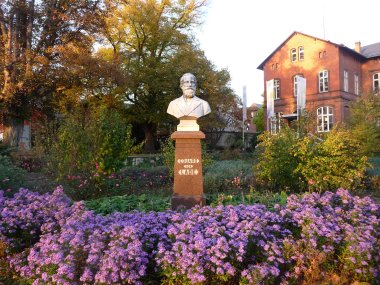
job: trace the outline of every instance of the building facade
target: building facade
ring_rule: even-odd
[[[279,118],[287,124],[297,118],[297,77],[302,77],[306,79],[306,110],[316,117],[316,132],[327,132],[332,129],[335,124],[347,121],[350,113],[350,102],[358,98],[374,92],[379,94],[380,84],[380,43],[361,47],[360,41],[356,43],[354,49],[298,32],[294,32],[257,67],[264,72],[264,113],[266,129],[274,129],[271,122],[278,121],[267,117],[267,104],[268,94],[265,83],[270,80],[274,80],[274,118]]]

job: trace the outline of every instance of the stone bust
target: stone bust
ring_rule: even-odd
[[[167,111],[167,113],[179,119],[185,117],[189,117],[198,118],[206,115],[210,113],[211,111],[210,107],[207,101],[201,99],[195,95],[196,89],[196,78],[193,74],[189,73],[185,73],[180,80],[180,86],[184,95],[170,102]]]

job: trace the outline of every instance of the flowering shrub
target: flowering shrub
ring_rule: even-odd
[[[59,187],[53,194],[38,195],[23,189],[14,198],[5,198],[0,191],[0,240],[9,245],[4,258],[0,256],[20,277],[33,284],[146,284],[153,281],[171,284],[318,284],[323,281],[338,284],[350,284],[354,281],[376,283],[380,276],[380,207],[369,198],[352,197],[346,190],[340,189],[335,193],[308,194],[301,197],[289,196],[286,206],[276,206],[272,212],[262,205],[244,206],[226,206],[194,208],[185,212],[143,212],[118,213],[102,216],[86,210],[83,202],[71,203]]]

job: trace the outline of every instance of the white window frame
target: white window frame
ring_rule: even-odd
[[[344,70],[344,91],[347,92],[348,92],[348,77],[349,75],[347,70]]]
[[[379,94],[380,92],[380,73],[376,73],[374,74],[373,75],[373,91],[375,94]]]
[[[275,101],[276,99],[280,99],[280,79],[274,79],[274,97]]]
[[[297,89],[298,91],[297,84],[297,77],[302,77],[303,79],[303,75],[299,74],[298,74],[294,76],[293,79],[293,86],[294,90],[293,91],[294,97],[297,97]]]
[[[354,91],[355,95],[359,95],[359,76],[360,75],[356,74],[354,76]]]
[[[275,113],[272,117],[269,118],[269,122],[270,126],[269,127],[271,134],[277,134],[279,133],[281,129],[282,114],[281,112],[277,112],[279,113]]]
[[[305,47],[302,46],[298,47],[298,57],[299,61],[305,60],[304,59],[304,48]]]
[[[297,52],[295,48],[292,48],[290,51],[290,58],[291,62],[295,62],[297,59]]]
[[[329,74],[328,70],[323,70],[321,71],[320,71],[318,76],[319,78],[319,93],[321,93],[328,92],[329,90],[329,86],[328,88],[329,82]]]
[[[333,127],[334,121],[333,112],[333,108],[330,106],[322,106],[317,109],[317,132],[329,132]]]

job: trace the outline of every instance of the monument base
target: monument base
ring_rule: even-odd
[[[171,205],[173,210],[180,209],[188,209],[196,205],[205,205],[205,199],[203,193],[202,161],[201,152],[201,145],[200,140],[205,138],[204,132],[199,131],[177,131],[172,134],[171,138],[176,141],[174,173],[174,188]]]
[[[186,116],[180,118],[180,122],[178,126],[177,124],[177,131],[199,131],[199,126],[197,123],[197,119],[194,117],[190,117]]]
[[[202,206],[206,205],[206,200],[204,195],[200,195],[196,196],[192,195],[181,195],[173,194],[171,201],[171,208],[172,210],[176,210],[189,209],[197,205]]]

